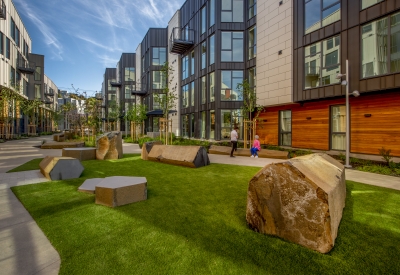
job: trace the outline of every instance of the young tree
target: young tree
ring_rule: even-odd
[[[130,106],[125,115],[125,120],[126,118],[129,122],[130,120],[131,128],[131,136],[132,140],[137,140],[136,135],[136,125],[142,125],[144,121],[147,117],[146,115],[147,111],[146,105],[142,104],[135,104],[131,106]],[[134,123],[135,127],[132,127]]]
[[[161,93],[155,93],[154,96],[155,102],[158,103],[163,113],[163,117],[166,124],[165,130],[166,136],[165,144],[168,144],[169,129],[168,124],[168,115],[170,110],[176,108],[176,103],[178,98],[176,94],[177,84],[173,87],[171,87],[174,79],[173,74],[174,71],[167,61],[163,66],[161,70],[162,75],[164,83]]]
[[[107,119],[108,123],[108,127],[110,127],[109,122],[110,124],[110,119],[112,123],[115,131],[115,126],[119,122],[121,114],[121,109],[116,100],[110,100],[108,103],[108,115]]]
[[[84,108],[85,112],[87,115],[87,124],[90,128],[95,129],[96,132],[98,132],[100,125],[99,109],[101,106],[101,102],[97,99],[95,97],[91,97],[91,98],[86,99]]]
[[[36,98],[32,100],[27,100],[27,99],[22,101],[20,106],[23,114],[27,116],[28,118],[28,127],[34,127],[36,132],[36,130],[39,112],[39,108],[42,104],[42,102],[38,99]],[[31,129],[27,132],[30,133],[32,132]]]

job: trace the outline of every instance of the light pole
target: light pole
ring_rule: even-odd
[[[349,77],[349,63],[347,59],[346,62],[346,74],[341,74],[339,73],[336,77],[337,79],[341,79],[341,77],[346,76],[346,80],[341,81],[341,85],[346,86],[346,147],[345,158],[346,156],[345,164],[345,168],[349,168],[353,167],[350,164],[349,158],[350,150],[350,112],[349,95],[350,97],[349,89],[350,91],[349,82],[350,78]],[[358,97],[360,95],[359,91],[356,90],[351,93],[354,97]]]

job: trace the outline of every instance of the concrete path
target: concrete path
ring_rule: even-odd
[[[0,255],[0,274],[12,275],[31,274],[49,275],[58,274],[60,266],[60,256],[48,240],[30,215],[9,188],[15,186],[43,182],[48,180],[37,170],[13,173],[5,173],[5,172],[30,160],[47,156],[61,156],[61,149],[42,149],[38,148],[44,140],[52,140],[52,136],[46,136],[20,140],[10,141],[0,144]],[[346,170],[346,179],[359,182],[400,190],[400,178],[381,175],[351,170]],[[225,155],[217,155],[209,154],[210,163],[220,163],[236,165],[262,167],[268,164],[280,162],[285,160],[260,158],[240,157],[231,158]],[[139,153],[142,151],[137,144],[123,144],[123,153]]]

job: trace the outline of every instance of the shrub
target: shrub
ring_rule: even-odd
[[[379,148],[379,154],[381,155],[383,160],[389,165],[390,162],[393,157],[391,154],[391,149],[386,150],[383,146],[380,150]]]

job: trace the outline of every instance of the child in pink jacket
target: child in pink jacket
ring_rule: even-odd
[[[258,154],[257,152],[261,150],[260,144],[259,137],[258,135],[255,135],[255,140],[254,138],[253,144],[251,150],[251,157],[253,157],[258,158]]]

